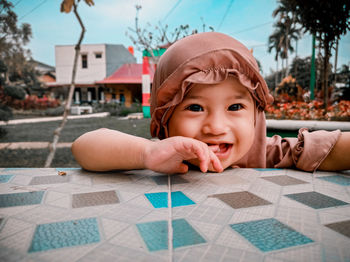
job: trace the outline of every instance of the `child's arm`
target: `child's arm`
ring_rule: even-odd
[[[342,132],[337,142],[333,148],[332,150],[321,164],[318,169],[321,170],[335,171],[336,170],[345,170],[350,169],[350,132]]]
[[[87,170],[96,171],[103,171],[120,169],[124,170],[137,169],[151,169],[155,171],[166,173],[184,173],[188,171],[188,166],[183,164],[183,160],[198,158],[200,162],[200,167],[201,171],[206,172],[211,163],[216,171],[221,172],[222,167],[220,162],[214,153],[210,150],[206,144],[194,139],[182,137],[174,137],[154,142],[143,138],[130,135],[114,130],[104,129],[100,129],[86,133],[78,138],[72,145],[72,151],[75,158],[80,165]]]

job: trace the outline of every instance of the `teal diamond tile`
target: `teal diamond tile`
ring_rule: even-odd
[[[276,171],[281,170],[283,169],[275,168],[254,168],[255,170],[264,172],[269,171]]]
[[[163,221],[149,222],[145,223],[137,224],[137,228],[147,247],[151,251],[155,251],[164,250],[168,249],[168,221]],[[195,245],[207,242],[185,219],[177,219],[172,221],[173,233],[173,247],[176,248],[184,246]]]
[[[100,235],[96,218],[87,218],[83,219],[43,224],[37,226],[28,252],[30,253],[35,252],[44,251],[66,247],[77,246],[100,242]]]
[[[81,168],[56,168],[56,171],[60,172],[61,171],[68,171],[81,170]]]
[[[166,192],[159,192],[157,193],[146,193],[145,195],[147,198],[155,208],[167,208],[168,206],[168,193]],[[183,192],[179,191],[174,191],[176,192],[171,192],[172,203],[172,207],[192,205],[196,203],[186,196]]]
[[[334,176],[328,176],[318,177],[318,179],[324,180],[329,182],[344,186],[350,186],[350,176],[336,175]]]
[[[7,207],[18,206],[31,205],[40,204],[42,200],[45,191],[37,191],[33,192],[16,193],[10,194],[4,194],[0,195],[0,207]]]
[[[0,175],[0,183],[5,183],[9,182],[12,178],[13,176],[14,178],[14,175],[6,174],[4,175]]]
[[[256,247],[262,251],[265,252],[296,246],[307,244],[313,242],[313,240],[298,232],[288,226],[273,218],[266,219],[246,222],[234,224],[231,224],[230,227],[241,235]]]

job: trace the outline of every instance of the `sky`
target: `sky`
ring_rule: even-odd
[[[268,37],[274,32],[273,24],[278,19],[272,17],[272,12],[278,5],[277,0],[94,0],[94,6],[89,6],[82,0],[78,4],[78,11],[87,30],[84,37],[82,44],[121,44],[126,47],[134,45],[125,32],[130,32],[128,28],[133,28],[135,23],[136,6],[141,4],[142,8],[139,12],[139,23],[141,28],[153,29],[158,23],[169,26],[169,32],[173,32],[174,28],[187,24],[193,29],[203,30],[203,21],[206,26],[206,32],[209,26],[213,27],[215,31],[227,34],[235,38],[253,50],[253,54],[261,63],[264,76],[268,75],[272,70],[276,70],[276,63],[274,59],[275,53],[269,54],[267,50]],[[27,47],[31,50],[33,59],[50,65],[55,66],[55,45],[74,45],[78,41],[81,29],[73,13],[60,13],[60,6],[62,0],[10,0],[15,6],[14,10],[18,17],[19,23],[28,23],[32,26],[33,37]],[[340,38],[338,56],[338,67],[343,64],[350,65],[350,32]],[[307,32],[297,44],[297,53],[299,57],[311,56],[311,37]],[[138,63],[141,63],[141,51],[134,50]],[[290,57],[290,61],[295,57],[296,53],[292,53]],[[330,61],[334,63],[334,55]],[[296,47],[296,43],[292,44]]]

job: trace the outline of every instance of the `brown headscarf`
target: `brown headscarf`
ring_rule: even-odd
[[[246,167],[264,167],[266,164],[266,131],[265,116],[263,110],[267,104],[272,102],[273,99],[263,78],[260,74],[258,66],[252,54],[243,44],[231,37],[222,33],[212,32],[207,32],[193,35],[183,38],[172,45],[161,57],[156,70],[153,83],[151,95],[151,135],[162,139],[168,137],[168,131],[167,124],[175,107],[179,104],[190,89],[192,83],[213,84],[218,83],[227,79],[228,75],[233,75],[248,89],[256,102],[255,123],[255,140],[252,147],[249,151],[235,166]]]

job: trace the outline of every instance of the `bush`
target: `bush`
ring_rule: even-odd
[[[26,94],[25,90],[22,87],[18,86],[13,86],[5,85],[4,88],[4,94],[7,96],[11,97],[12,99],[16,99],[21,100],[25,98]]]
[[[0,139],[3,137],[5,137],[7,133],[7,130],[4,128],[0,127]]]
[[[6,106],[7,105],[0,104],[0,120],[3,121],[7,121],[12,118],[12,113],[11,109]]]
[[[60,107],[53,108],[49,108],[43,112],[43,115],[48,116],[62,116],[64,112],[64,106],[58,106]]]
[[[60,105],[60,104],[59,100],[46,97],[46,96],[39,98],[35,95],[29,95],[23,100],[15,100],[9,105],[12,107],[16,109],[29,110],[34,109],[38,109],[45,110],[48,108],[54,108]]]
[[[343,100],[327,108],[327,113],[324,109],[323,102],[313,100],[309,103],[304,102],[296,101],[285,103],[275,103],[266,107],[265,112],[267,118],[278,119],[308,120],[327,120],[346,121],[350,121],[350,101]]]
[[[0,104],[0,121],[7,121],[12,118],[12,113],[11,109],[6,106],[2,104]],[[0,138],[4,137],[7,133],[7,130],[1,127],[0,128]]]
[[[129,114],[133,113],[142,112],[142,107],[141,103],[133,103],[131,107],[127,107],[123,104],[115,103],[107,103],[103,104],[98,104],[94,107],[94,111],[99,112],[109,112],[111,116],[126,116]]]

